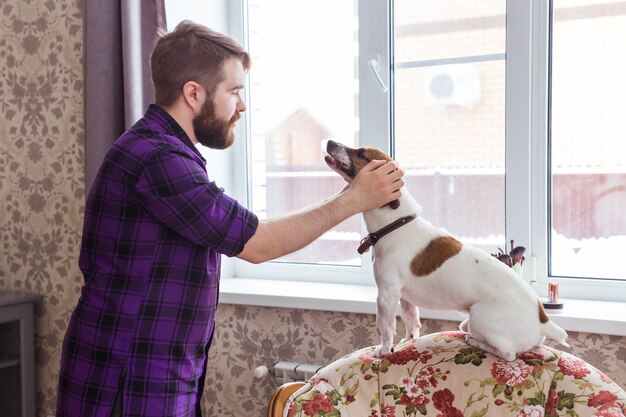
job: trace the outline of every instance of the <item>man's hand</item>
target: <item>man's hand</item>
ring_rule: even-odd
[[[342,194],[345,204],[352,208],[357,213],[381,207],[388,203],[401,197],[401,189],[404,185],[403,177],[405,173],[400,169],[395,161],[372,160],[365,166],[361,169],[351,184]]]

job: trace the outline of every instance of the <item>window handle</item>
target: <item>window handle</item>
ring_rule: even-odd
[[[387,92],[388,88],[381,77],[379,71],[379,59],[371,59],[368,61],[368,65],[370,69],[382,92]]]

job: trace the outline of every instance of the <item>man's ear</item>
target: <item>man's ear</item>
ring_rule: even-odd
[[[186,103],[193,109],[194,113],[198,112],[201,106],[202,101],[201,99],[204,94],[204,90],[201,85],[194,81],[187,81],[183,86],[183,97]]]

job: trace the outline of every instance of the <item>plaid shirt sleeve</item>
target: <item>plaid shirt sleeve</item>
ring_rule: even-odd
[[[228,256],[235,256],[243,250],[245,244],[255,232],[258,225],[258,219],[256,215],[229,197],[214,182],[210,182],[204,168],[189,155],[173,147],[165,147],[152,154],[145,162],[136,184],[136,189],[143,206],[155,219],[195,244],[209,247],[218,252]]]

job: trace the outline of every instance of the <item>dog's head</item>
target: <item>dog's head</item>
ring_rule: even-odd
[[[350,184],[362,168],[373,160],[378,160],[391,161],[391,158],[385,153],[378,149],[369,147],[362,147],[357,149],[348,147],[329,139],[327,143],[325,161],[329,167],[335,171]],[[399,207],[399,200],[394,200],[388,204],[391,208],[395,209]]]

